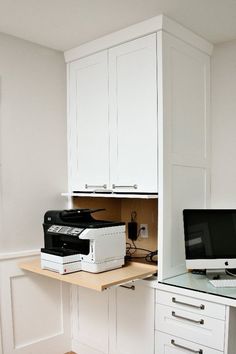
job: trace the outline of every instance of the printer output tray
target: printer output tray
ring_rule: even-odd
[[[63,257],[78,254],[80,254],[80,251],[73,249],[54,248],[50,249],[45,248],[41,248],[41,252],[49,254]]]

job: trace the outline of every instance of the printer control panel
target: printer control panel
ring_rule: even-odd
[[[48,228],[48,230],[47,231],[52,233],[63,234],[64,234],[77,237],[84,229],[80,228],[72,227],[68,226],[52,225]]]

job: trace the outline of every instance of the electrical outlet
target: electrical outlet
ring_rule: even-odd
[[[140,235],[139,233],[140,238],[148,238],[148,224],[140,224]]]

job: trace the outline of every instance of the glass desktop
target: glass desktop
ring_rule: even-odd
[[[165,279],[160,283],[167,285],[173,286],[173,291],[175,291],[174,287],[182,288],[184,289],[193,290],[201,293],[205,293],[231,299],[236,300],[236,287],[234,288],[217,288],[210,284],[210,283],[206,275],[194,274],[190,272],[186,272],[186,273],[173,277]],[[235,301],[235,305],[236,307],[236,303]]]

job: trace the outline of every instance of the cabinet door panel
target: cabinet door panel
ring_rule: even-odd
[[[78,329],[78,333],[75,333],[75,339],[77,343],[78,349],[78,353],[83,352],[82,348],[86,348],[86,347],[92,351],[101,353],[108,354],[109,350],[108,346],[109,344],[109,324],[108,301],[108,292],[101,293],[88,289],[80,287],[78,291],[78,311],[77,315]]]
[[[80,191],[97,189],[109,184],[109,134],[108,127],[109,123],[108,112],[108,79],[107,56],[107,50],[72,63],[69,65],[69,122],[68,126],[69,130],[68,136],[69,146],[69,174],[71,189]]]
[[[135,290],[119,287],[116,289],[115,314],[115,324],[113,328],[114,336],[112,343],[111,354],[154,354],[154,294],[155,290],[147,286],[141,285],[135,282]]]
[[[157,101],[156,78],[156,35],[154,34],[118,46],[109,50],[109,73],[110,82],[109,86],[110,106],[111,128],[111,167],[112,165],[111,183],[115,185],[115,190],[120,191],[143,192],[157,192]],[[137,184],[137,188],[132,187]]]

